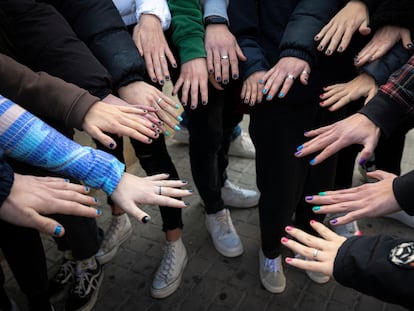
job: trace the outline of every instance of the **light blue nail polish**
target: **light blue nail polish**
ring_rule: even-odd
[[[303,149],[303,145],[301,145],[297,147],[298,152],[299,151]]]
[[[315,206],[311,209],[314,211],[319,211],[321,207],[319,206]]]
[[[98,203],[98,200],[95,196],[94,198],[94,202],[97,203]]]
[[[62,230],[62,227],[59,225],[57,225],[54,231],[54,235],[57,236],[59,236]]]
[[[170,135],[170,133],[167,129],[167,131],[165,131],[164,135],[167,137],[171,136]]]
[[[178,116],[177,119],[179,122],[183,121],[183,118],[180,116]]]
[[[96,210],[97,215],[101,215],[102,213],[103,212],[99,209]]]
[[[283,97],[284,95],[283,91],[282,93],[281,91],[278,95],[279,98]]]
[[[63,180],[66,182],[70,182],[70,180],[66,178]]]
[[[179,109],[180,107],[179,103],[178,105],[177,103],[175,106],[176,109]]]
[[[309,162],[311,165],[314,165],[316,161],[317,160],[313,159]]]
[[[261,84],[265,83],[264,82],[263,79],[260,79],[259,82]]]
[[[180,131],[181,130],[180,126],[176,125],[175,124],[174,128],[176,131]]]
[[[262,91],[263,94],[266,94],[267,93],[267,89],[265,87]]]
[[[326,192],[319,192],[318,195],[321,196],[325,196],[326,194]]]
[[[266,98],[267,100],[271,100],[272,99],[272,95],[269,94]]]
[[[91,189],[87,186],[85,186],[84,190],[85,188],[85,192],[86,190],[87,192]]]

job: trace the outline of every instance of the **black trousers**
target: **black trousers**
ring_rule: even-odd
[[[224,205],[221,195],[221,189],[224,183],[227,178],[226,169],[228,165],[228,151],[234,127],[243,119],[243,112],[237,110],[239,103],[240,85],[239,81],[232,81],[224,91],[216,90],[209,84],[209,103],[203,107],[200,103],[196,110],[186,109],[188,116],[188,128],[190,136],[189,152],[191,168],[194,181],[199,193],[205,204],[205,210],[207,214],[212,214],[223,209]]]

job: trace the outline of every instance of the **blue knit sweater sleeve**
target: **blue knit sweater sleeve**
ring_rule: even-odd
[[[89,147],[81,146],[63,135],[33,115],[11,101],[1,96],[0,97],[0,146],[8,156],[26,163],[81,180],[86,184],[94,188],[101,188],[106,194],[111,195],[117,186],[124,172],[125,165],[120,162],[113,156],[102,151]]]

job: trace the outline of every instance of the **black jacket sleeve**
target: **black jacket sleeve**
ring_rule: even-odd
[[[414,184],[414,171],[410,171],[410,172],[400,176],[394,179],[393,184],[393,189],[394,195],[401,208],[410,215],[414,215],[414,198],[413,194]]]
[[[373,30],[375,30],[383,26],[388,25],[398,26],[406,28],[410,30],[412,35],[414,30],[414,22],[413,18],[414,12],[414,1],[410,0],[381,0],[379,4],[373,12],[370,25],[372,26]]]
[[[14,180],[14,173],[11,167],[7,164],[4,153],[3,149],[0,149],[0,208],[5,200],[6,200],[10,193]]]
[[[372,236],[352,237],[346,240],[339,250],[335,259],[333,275],[336,280],[341,284],[348,287],[353,288],[365,294],[373,296],[381,300],[392,303],[401,305],[410,309],[414,309],[414,288],[412,280],[414,279],[414,266],[410,266],[414,263],[414,242],[397,239],[387,236],[379,235],[377,236]],[[401,244],[402,248],[398,248]]]
[[[91,0],[87,1],[79,0],[62,0],[49,2],[56,6],[60,13],[64,16],[80,39],[84,41],[96,57],[102,63],[112,76],[113,88],[116,92],[120,87],[135,81],[143,81],[145,73],[145,63],[124,24],[117,9],[111,0]]]

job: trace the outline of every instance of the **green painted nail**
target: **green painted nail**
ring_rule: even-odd
[[[315,206],[311,209],[314,211],[319,211],[321,207],[319,206]]]
[[[326,192],[319,192],[318,195],[321,196],[325,196],[326,194]]]

